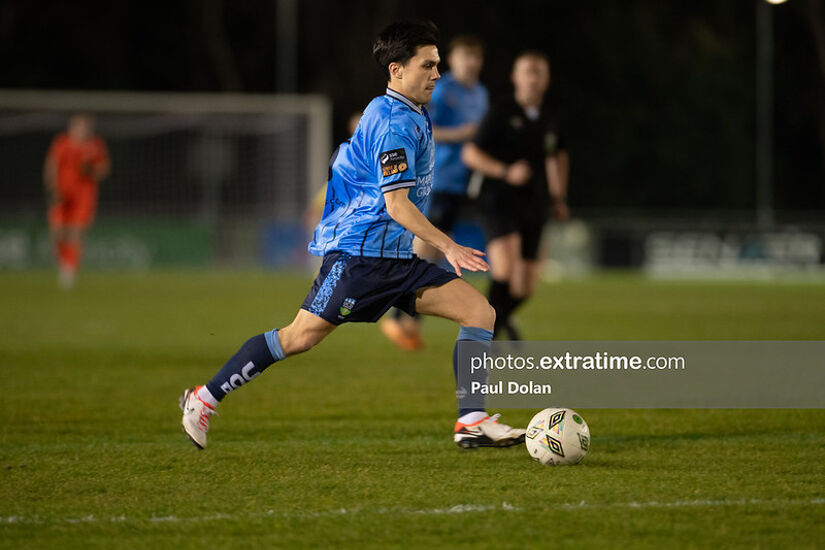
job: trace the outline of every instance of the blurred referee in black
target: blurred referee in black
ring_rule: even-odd
[[[493,105],[483,120],[474,140],[463,147],[462,155],[465,165],[485,175],[480,200],[492,278],[488,297],[497,314],[495,335],[501,336],[503,330],[509,340],[521,339],[509,316],[534,292],[540,273],[539,248],[543,228],[551,216],[563,222],[570,216],[566,201],[569,160],[556,116],[545,102],[544,96],[550,84],[550,65],[547,57],[539,51],[525,51],[515,59],[511,75],[515,94]]]

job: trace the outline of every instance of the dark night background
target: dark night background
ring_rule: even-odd
[[[3,0],[0,4],[0,88],[263,92],[288,91],[325,94],[334,101],[336,142],[345,138],[345,119],[382,91],[383,83],[369,51],[374,36],[385,24],[399,18],[431,18],[441,29],[444,44],[454,34],[470,32],[480,35],[488,46],[483,79],[494,98],[509,92],[508,69],[514,54],[525,48],[539,48],[551,56],[553,75],[551,99],[563,112],[572,159],[571,205],[595,210],[623,208],[750,211],[754,206],[756,39],[756,0],[661,2],[651,0],[575,2],[542,1],[486,2],[307,1],[298,3],[298,58],[296,90],[278,83],[276,72],[278,13],[276,2],[203,0],[159,2],[62,2]],[[772,8],[774,27],[774,200],[779,216],[825,209],[825,9],[821,0],[792,0]]]

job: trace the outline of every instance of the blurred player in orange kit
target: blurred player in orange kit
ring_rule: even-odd
[[[99,182],[110,174],[110,163],[105,142],[94,133],[94,119],[88,114],[76,114],[69,119],[67,131],[56,136],[48,152],[44,166],[44,183],[50,198],[48,218],[59,266],[59,282],[64,289],[73,286],[80,259],[84,235],[94,218],[97,200]]]

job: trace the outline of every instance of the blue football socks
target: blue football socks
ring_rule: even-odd
[[[459,365],[458,349],[460,341],[472,341],[481,342],[488,349],[493,336],[493,332],[479,327],[461,327],[458,334],[456,343],[453,354],[453,363],[454,373],[456,380],[459,417],[472,412],[485,410],[483,406],[468,406],[471,404],[463,402],[469,389],[460,387],[460,381],[469,384],[473,377],[477,378],[487,373],[478,373],[474,375],[471,371],[469,363]],[[472,405],[478,405],[478,398],[473,400]]]
[[[206,387],[216,401],[220,401],[230,392],[256,377],[274,362],[284,359],[285,355],[281,347],[277,329],[254,336],[245,342],[237,352],[231,357],[210,382],[206,383]]]

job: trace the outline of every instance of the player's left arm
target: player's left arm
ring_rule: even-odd
[[[97,157],[93,165],[93,170],[92,177],[95,181],[99,182],[108,177],[111,171],[111,164],[107,147],[104,141],[100,139],[99,144],[99,149]]]
[[[559,150],[555,154],[545,157],[545,165],[548,187],[552,203],[552,214],[554,218],[560,221],[566,221],[569,217],[569,208],[566,201],[567,195],[567,180],[566,176],[569,165],[569,156],[566,150]]]
[[[410,132],[409,126],[397,132],[391,131],[382,136],[375,147],[375,174],[379,188],[383,194],[387,214],[395,221],[425,242],[441,251],[460,277],[462,268],[474,271],[487,271],[488,265],[482,258],[483,252],[459,245],[453,241],[444,233],[436,228],[432,224],[409,198],[410,189],[416,185],[417,177],[415,162],[419,145],[417,137]]]
[[[484,253],[475,249],[458,245],[444,233],[435,227],[409,198],[409,188],[402,188],[384,193],[387,212],[393,219],[416,236],[442,252],[460,277],[462,268],[472,271],[486,271],[490,268],[483,258]]]
[[[567,200],[569,169],[570,158],[566,146],[564,134],[554,125],[550,125],[545,136],[545,165],[548,188],[552,202],[551,213],[554,218],[560,221],[566,221],[570,215]]]

